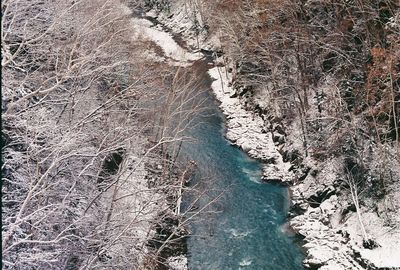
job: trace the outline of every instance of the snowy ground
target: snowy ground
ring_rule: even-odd
[[[137,34],[131,38],[139,38],[153,42],[153,43],[163,50],[163,56],[151,54],[154,57],[150,60],[155,60],[155,62],[163,61],[167,60],[167,63],[174,66],[180,66],[185,67],[190,66],[193,61],[199,60],[203,56],[199,53],[193,53],[189,52],[177,44],[177,42],[173,39],[172,35],[168,33],[163,31],[160,27],[155,25],[151,22],[149,20],[137,18],[132,18],[132,23],[136,30],[137,30]]]
[[[165,32],[161,30],[155,26],[149,21],[145,19],[141,19],[133,18],[132,20],[137,30],[137,36],[134,36],[136,39],[137,37],[152,41],[162,49],[164,53],[164,57],[169,58],[174,66],[176,62],[187,65],[191,62],[200,59],[202,56],[198,54],[189,52],[177,44],[170,34]]]

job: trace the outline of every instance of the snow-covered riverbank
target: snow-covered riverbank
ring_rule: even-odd
[[[298,233],[304,237],[305,247],[307,254],[305,265],[311,268],[319,267],[319,269],[395,269],[400,266],[400,239],[398,233],[389,233],[390,227],[386,227],[381,219],[372,211],[365,210],[365,225],[373,239],[377,240],[380,246],[371,250],[362,247],[362,240],[360,234],[359,222],[355,213],[349,215],[346,221],[342,221],[343,217],[342,211],[350,206],[348,202],[334,194],[335,163],[333,162],[319,173],[323,176],[323,182],[318,182],[314,177],[307,177],[299,184],[290,186],[293,204],[303,208],[304,213],[295,216],[290,219],[290,226]],[[232,82],[225,67],[215,67],[209,70],[209,74],[214,80],[212,87],[216,97],[221,102],[220,106],[227,118],[227,138],[234,144],[240,147],[252,157],[265,161],[264,168],[264,180],[285,183],[292,183],[295,176],[289,170],[291,163],[282,161],[282,157],[273,141],[271,133],[265,131],[266,124],[260,116],[245,109],[238,98],[232,98],[234,91],[230,86]],[[323,193],[328,199],[324,200],[319,207],[312,208],[306,199]]]
[[[282,182],[289,181],[293,176],[289,171],[290,164],[284,162],[273,141],[271,133],[264,131],[265,123],[263,119],[254,113],[244,109],[239,99],[231,97],[235,91],[229,86],[232,81],[228,78],[229,74],[224,67],[217,66],[209,70],[209,75],[215,80],[212,84],[212,89],[216,97],[221,103],[220,107],[227,117],[227,130],[226,137],[234,144],[241,148],[253,158],[262,160],[265,163],[263,167],[263,177],[265,181],[273,181]]]

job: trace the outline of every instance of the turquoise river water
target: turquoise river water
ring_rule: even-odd
[[[189,131],[195,142],[183,144],[182,153],[195,161],[199,167],[191,184],[203,193],[200,199],[196,203],[196,209],[200,209],[215,197],[221,195],[219,199],[194,219],[190,227],[192,234],[188,240],[188,253],[189,269],[264,269],[289,270],[304,269],[302,265],[303,255],[299,246],[297,238],[284,233],[281,228],[285,224],[289,205],[289,201],[287,188],[277,185],[260,182],[261,172],[261,163],[251,159],[237,147],[231,145],[224,137],[225,131],[224,117],[218,107],[218,103],[210,93],[206,91],[205,95],[207,111],[206,115],[197,115],[196,123],[200,123]],[[199,197],[194,195],[185,200],[187,208],[190,201],[194,200]]]

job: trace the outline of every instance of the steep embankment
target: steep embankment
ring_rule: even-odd
[[[305,179],[293,183],[296,176],[290,169],[290,162],[282,163],[282,157],[274,143],[271,134],[265,132],[265,126],[262,119],[257,115],[244,109],[238,99],[231,98],[233,91],[229,86],[229,81],[219,75],[225,72],[223,67],[218,73],[217,67],[209,72],[216,80],[213,84],[213,89],[217,97],[221,102],[221,106],[228,119],[228,127],[227,138],[254,157],[258,158],[266,163],[264,167],[264,177],[267,181],[282,182],[290,185],[293,206],[291,213],[290,225],[296,232],[304,237],[307,258],[304,262],[307,267],[322,267],[319,269],[367,269],[394,268],[399,266],[399,249],[400,243],[399,232],[389,226],[385,225],[384,221],[374,209],[363,208],[363,223],[368,233],[380,246],[373,249],[367,249],[362,246],[359,221],[356,214],[347,209],[352,208],[351,203],[345,194],[338,194],[336,187],[336,162],[322,164],[314,163],[312,168],[306,170],[321,170],[319,178],[312,176],[312,171],[304,175]],[[398,187],[394,185],[393,197],[399,192]]]

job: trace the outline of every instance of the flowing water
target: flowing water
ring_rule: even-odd
[[[203,96],[206,100],[207,114],[196,115],[195,123],[200,123],[187,132],[194,138],[196,142],[183,144],[182,153],[197,163],[198,169],[191,185],[196,185],[199,190],[203,192],[201,199],[195,203],[196,209],[200,209],[210,201],[222,193],[218,200],[194,219],[190,227],[192,234],[188,240],[188,251],[189,269],[275,269],[279,270],[302,269],[302,261],[303,257],[295,236],[289,236],[281,231],[282,226],[286,221],[289,200],[287,188],[275,185],[260,182],[261,172],[261,163],[251,159],[239,149],[233,146],[224,138],[225,128],[224,117],[218,107],[218,103],[208,90]],[[203,87],[209,87],[209,78],[204,71]],[[193,195],[185,199],[186,207],[199,195]]]

